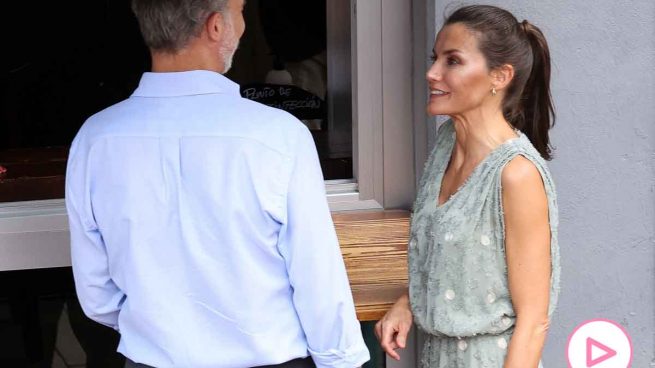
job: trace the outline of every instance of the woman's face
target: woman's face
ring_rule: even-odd
[[[430,91],[427,112],[431,115],[458,115],[478,108],[491,98],[492,80],[485,58],[478,48],[478,42],[475,36],[461,22],[445,26],[438,34],[433,51],[433,63],[426,75]]]

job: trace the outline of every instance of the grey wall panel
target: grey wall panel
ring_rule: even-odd
[[[412,9],[410,1],[382,0],[382,73],[383,83],[384,155],[384,208],[410,208],[415,195],[414,152],[413,146],[412,93],[413,84],[412,77],[413,58],[412,37]]]
[[[352,0],[352,11],[353,15],[351,28],[353,52],[353,113],[354,169],[356,178],[359,184],[360,196],[362,200],[372,199],[383,204],[384,188],[383,177],[384,167],[382,142],[383,138],[383,129],[381,129],[382,115],[382,75],[381,0]]]

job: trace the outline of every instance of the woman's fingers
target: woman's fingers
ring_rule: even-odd
[[[411,328],[412,322],[412,316],[407,297],[403,295],[385,315],[381,320],[376,323],[374,330],[382,348],[388,356],[396,360],[400,360],[400,355],[395,351],[406,347],[407,336]]]
[[[411,325],[406,323],[400,322],[398,328],[398,332],[396,335],[395,342],[399,348],[405,348],[406,344],[407,336],[411,327]]]
[[[378,341],[381,341],[382,333],[382,320],[381,320],[376,323],[374,328],[374,332]]]
[[[381,336],[380,343],[383,350],[392,358],[396,360],[400,359],[399,355],[396,353],[395,349],[398,349],[399,347],[395,340],[395,335],[399,329],[388,322],[387,323],[383,320],[381,324]]]

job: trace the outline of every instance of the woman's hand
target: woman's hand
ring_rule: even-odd
[[[408,294],[404,294],[397,301],[381,320],[376,323],[375,328],[375,333],[384,351],[392,358],[396,360],[400,360],[400,355],[394,350],[406,348],[406,344],[407,336],[412,326],[413,318],[410,307]]]

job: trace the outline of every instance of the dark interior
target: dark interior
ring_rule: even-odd
[[[136,87],[142,73],[150,68],[149,54],[139,33],[137,22],[130,9],[128,0],[83,1],[72,0],[63,2],[14,2],[2,9],[2,24],[6,45],[0,73],[0,132],[0,202],[62,198],[66,160],[68,148],[78,129],[90,115],[128,97]],[[326,50],[325,1],[283,0],[250,0],[244,12],[247,27],[234,60],[233,69],[226,75],[241,85],[263,83],[267,72],[286,62],[295,62]],[[329,133],[327,129],[326,96],[319,96],[323,104],[318,123],[312,131],[318,146],[325,179],[352,178],[352,158],[328,158],[324,151]]]

